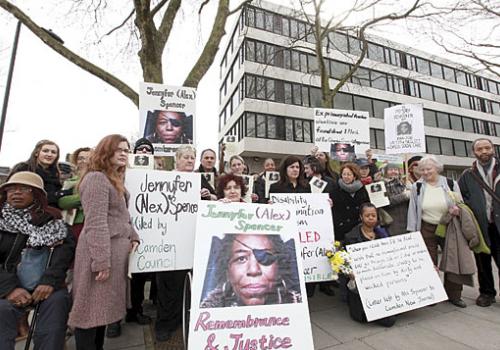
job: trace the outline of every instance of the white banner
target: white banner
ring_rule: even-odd
[[[129,207],[131,221],[141,240],[138,250],[130,256],[129,267],[129,273],[190,269],[193,265],[195,222],[200,196],[201,182],[200,173],[170,172],[155,170],[129,169],[126,173],[125,185],[130,194]]]
[[[288,194],[272,193],[269,198],[273,203],[286,204],[295,209],[301,246],[301,254],[303,261],[305,282],[318,282],[332,280],[332,271],[329,261],[326,256],[326,250],[331,249],[334,241],[334,231],[331,210],[328,200],[328,194],[324,193],[310,194]]]
[[[198,212],[194,268],[189,329],[188,350],[213,349],[225,350],[234,349],[314,349],[303,274],[301,260],[298,253],[298,238],[296,221],[294,211],[280,205],[229,203],[202,201]]]
[[[326,109],[314,108],[315,134],[315,145],[318,146],[319,151],[326,152],[331,152],[332,146],[336,144],[340,145],[347,145],[354,146],[352,157],[357,153],[362,153],[370,148],[369,119],[369,113],[364,111],[339,110],[335,109]],[[340,150],[341,146],[337,146]],[[345,159],[337,159],[342,161]]]
[[[365,313],[368,321],[371,321],[419,308],[447,300],[447,296],[439,276],[431,259],[420,232],[415,232],[351,245],[346,248],[352,258],[354,275]]]
[[[173,155],[178,147],[182,144],[193,144],[195,140],[195,117],[196,89],[185,87],[180,87],[151,83],[140,83],[139,107],[140,119],[140,134],[153,143],[155,150],[155,155]]]
[[[389,108],[384,109],[385,141],[386,154],[421,153],[425,153],[426,149],[424,125],[423,112],[423,105],[419,104],[407,104],[403,105],[399,105]]]

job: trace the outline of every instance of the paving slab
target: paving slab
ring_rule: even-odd
[[[373,350],[375,349],[359,340],[352,340],[352,341],[323,349],[324,350]]]
[[[312,331],[314,344],[314,348],[317,350],[321,350],[332,346],[340,344],[340,341],[339,341],[335,338],[314,324],[312,324]]]
[[[480,318],[487,321],[494,322],[500,326],[500,303],[496,302],[498,303],[493,304],[489,307],[481,307],[474,305],[468,306],[467,308],[459,310],[459,311],[475,317]],[[500,349],[500,344],[499,347]]]

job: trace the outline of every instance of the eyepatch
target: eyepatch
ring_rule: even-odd
[[[264,266],[269,266],[276,262],[279,256],[272,253],[271,253],[266,249],[258,249],[252,248],[237,239],[234,240],[236,241],[247,248],[251,250],[256,259],[258,263]]]

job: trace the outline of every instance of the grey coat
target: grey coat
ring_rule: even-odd
[[[409,194],[406,190],[405,184],[398,178],[390,180],[386,178],[385,183],[388,197],[390,204],[382,208],[393,218],[393,222],[388,227],[390,235],[397,235],[407,233],[407,222],[409,198]]]

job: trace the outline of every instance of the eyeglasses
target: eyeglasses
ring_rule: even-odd
[[[118,148],[114,151],[117,153],[128,153],[126,154],[130,153],[130,149],[126,148]]]
[[[258,249],[252,248],[244,243],[240,241],[237,239],[234,240],[236,241],[245,247],[251,250],[256,259],[258,263],[264,266],[269,266],[271,265],[278,260],[278,255],[275,254],[270,252],[266,249]]]
[[[157,123],[160,125],[165,124],[168,122],[170,123],[172,127],[178,127],[182,126],[182,121],[174,118],[163,118]]]
[[[6,188],[6,192],[7,194],[11,194],[17,192],[19,192],[25,194],[30,193],[32,192],[32,188],[25,186],[8,186],[10,187]]]
[[[137,146],[136,151],[139,151],[144,152],[144,151],[148,152],[152,152],[152,150],[150,146],[146,145],[143,145],[138,147]]]

